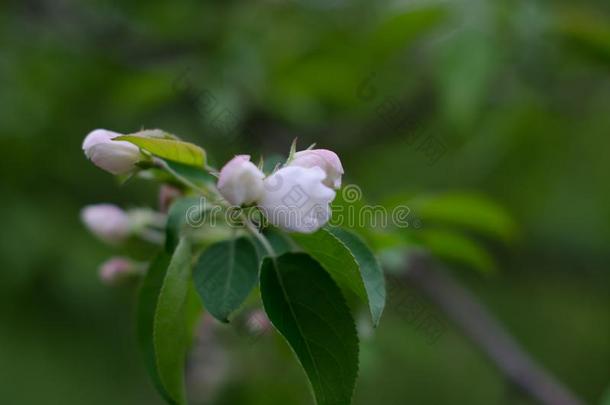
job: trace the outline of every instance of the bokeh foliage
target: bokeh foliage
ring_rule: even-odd
[[[98,126],[128,133],[144,128],[163,128],[206,147],[220,161],[238,152],[284,154],[295,135],[304,147],[313,142],[340,152],[347,170],[347,182],[360,185],[370,202],[391,199],[401,193],[433,195],[450,191],[473,191],[493,197],[521,224],[509,246],[475,236],[492,251],[499,271],[486,277],[457,266],[454,271],[503,320],[530,353],[588,402],[597,402],[610,380],[610,316],[609,312],[610,174],[610,11],[606,2],[487,1],[366,1],[362,0],[208,1],[147,2],[8,0],[0,5],[0,126],[1,232],[0,393],[6,403],[150,404],[157,400],[136,352],[132,326],[134,294],[131,288],[112,290],[99,285],[94,268],[113,251],[87,236],[77,217],[81,205],[100,201],[146,205],[156,205],[156,189],[142,181],[123,188],[83,159],[79,144],[86,133]],[[512,391],[472,344],[451,328],[431,346],[389,304],[378,333],[361,355],[362,371],[355,403],[528,403]],[[274,355],[265,340],[231,354],[241,365],[217,403],[300,403],[308,400],[307,388],[287,349]],[[418,143],[431,137],[443,143],[447,150],[433,165]]]

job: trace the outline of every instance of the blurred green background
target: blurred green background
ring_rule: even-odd
[[[490,244],[499,271],[489,277],[464,267],[453,273],[491,309],[532,356],[588,403],[599,403],[610,380],[610,69],[610,9],[608,1],[420,1],[308,0],[140,2],[136,1],[10,0],[0,3],[0,177],[3,190],[0,200],[0,394],[2,404],[159,404],[134,343],[134,288],[112,289],[100,284],[96,268],[115,251],[94,240],[79,222],[79,209],[86,204],[109,201],[127,207],[156,204],[156,188],[140,180],[120,188],[114,179],[85,160],[81,150],[83,136],[99,127],[126,133],[145,128],[162,128],[204,146],[218,165],[237,152],[265,155],[285,153],[296,135],[303,148],[313,142],[339,152],[346,170],[346,182],[360,185],[369,201],[381,201],[399,192],[426,193],[466,190],[488,195],[506,208],[521,228],[510,246]],[[355,404],[527,404],[531,401],[512,389],[478,349],[452,326],[432,345],[390,306],[378,331],[364,344]],[[246,343],[227,327],[218,327],[214,345],[225,348],[204,371],[208,381],[197,383],[210,404],[311,404],[306,381],[285,346],[278,352],[273,336]],[[432,138],[444,153],[431,157],[420,142]]]

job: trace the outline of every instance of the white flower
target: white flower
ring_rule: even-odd
[[[121,134],[102,129],[96,129],[88,134],[83,143],[82,147],[85,154],[95,165],[115,175],[127,174],[136,169],[135,165],[142,157],[138,147],[126,141],[113,141],[112,139],[122,135]]]
[[[319,167],[325,172],[326,176],[324,180],[324,184],[331,188],[338,189],[341,187],[341,182],[344,171],[340,160],[336,153],[325,149],[314,149],[312,150],[306,150],[297,152],[289,165],[308,168],[313,167]]]
[[[102,240],[112,244],[116,244],[125,240],[131,234],[131,222],[127,213],[117,206],[110,204],[98,204],[85,207],[81,212],[81,218],[83,222],[92,233]]]
[[[322,183],[327,174],[319,167],[306,168],[294,166],[289,166],[281,169],[268,177],[264,181],[265,192],[259,204],[260,208],[268,219],[270,223],[284,230],[305,233],[313,233],[327,223],[331,216],[330,203],[335,199],[336,192]]]
[[[138,264],[127,258],[123,257],[113,257],[100,265],[99,272],[100,281],[107,285],[117,285],[130,277],[140,273],[141,269]]]
[[[264,173],[251,163],[249,155],[238,155],[226,164],[222,169],[219,176],[218,189],[222,196],[230,203],[234,205],[250,204],[258,201],[261,197],[263,193],[263,183]]]

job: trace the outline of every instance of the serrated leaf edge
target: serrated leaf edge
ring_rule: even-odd
[[[366,288],[366,284],[363,279],[361,270],[361,266],[358,260],[349,247],[330,230],[324,227],[324,231],[328,232],[331,236],[337,240],[341,245],[345,247],[357,265],[359,269],[359,273],[361,281],[366,293],[367,305],[372,318],[374,327],[378,326],[382,315],[385,309],[385,301],[383,307],[377,319],[375,318],[375,314],[373,314],[370,301],[369,294]],[[382,269],[381,264],[376,256],[373,252],[373,256],[379,268]],[[366,246],[365,242],[358,234],[352,233],[358,239]],[[382,272],[382,278],[385,291],[385,279]],[[387,299],[387,295],[385,298]]]

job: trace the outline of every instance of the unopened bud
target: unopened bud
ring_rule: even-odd
[[[223,167],[220,173],[218,184],[218,190],[229,203],[236,205],[250,204],[258,201],[261,197],[263,193],[263,183],[264,173],[255,166],[250,160],[250,156],[246,155],[239,155],[234,158]]]
[[[313,233],[326,224],[331,219],[331,211],[330,204],[336,196],[336,192],[322,183],[327,174],[320,168],[316,167],[309,168],[290,166],[280,169],[265,179],[264,184],[265,191],[259,204],[260,208],[270,223],[286,231],[305,233]]]
[[[81,212],[81,219],[86,226],[95,236],[108,243],[113,244],[117,244],[125,240],[131,234],[131,224],[128,214],[116,205],[108,204],[98,204],[85,207]]]
[[[126,141],[113,141],[112,139],[122,135],[121,134],[103,129],[96,129],[88,134],[83,143],[82,147],[85,154],[95,165],[115,175],[128,174],[136,169],[135,164],[141,160],[142,156],[138,147]]]
[[[297,152],[294,156],[294,159],[290,162],[290,166],[295,166],[308,168],[315,167],[319,167],[325,172],[326,176],[323,182],[327,186],[336,189],[340,189],[344,170],[340,160],[336,153],[325,149],[314,149],[312,150],[306,150]]]
[[[113,257],[102,264],[99,269],[99,275],[100,279],[104,284],[113,286],[119,284],[132,277],[141,273],[141,266],[138,264],[127,258],[121,257]]]
[[[254,335],[262,335],[270,331],[272,327],[271,322],[266,314],[263,310],[258,309],[249,313],[246,320],[246,325],[248,332]]]

